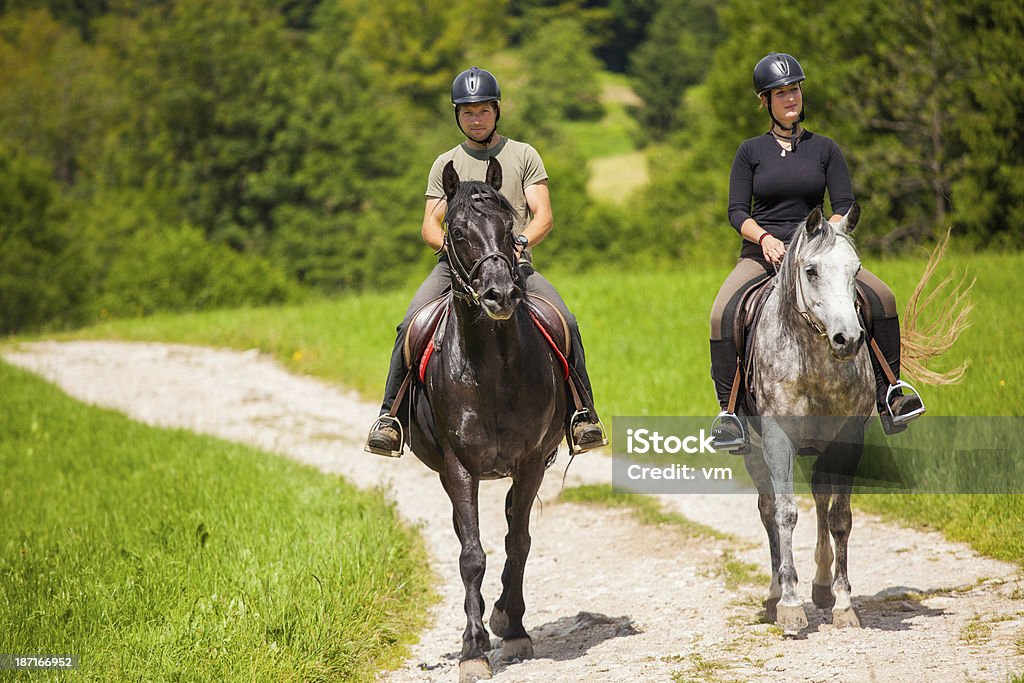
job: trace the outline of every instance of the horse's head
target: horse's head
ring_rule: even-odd
[[[865,337],[856,308],[855,277],[861,266],[858,254],[850,236],[856,227],[860,213],[859,205],[855,204],[835,226],[824,219],[820,207],[813,209],[794,237],[779,276],[800,315],[822,336],[826,338],[834,355],[841,360],[849,360],[855,357],[862,345]]]
[[[457,295],[474,304],[479,304],[488,317],[495,320],[508,320],[523,296],[519,272],[515,265],[516,257],[513,228],[514,210],[508,201],[498,192],[502,181],[501,165],[491,157],[486,174],[487,182],[461,181],[451,161],[443,169],[442,180],[447,201],[445,243],[452,271],[453,289]]]

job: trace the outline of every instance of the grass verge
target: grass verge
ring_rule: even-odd
[[[90,681],[137,680],[299,681],[372,680],[377,669],[397,664],[410,638],[423,624],[431,593],[425,553],[415,532],[403,526],[382,496],[353,489],[341,479],[254,449],[180,431],[149,428],[115,413],[80,404],[32,375],[0,362],[0,422],[3,426],[0,459],[4,474],[0,494],[0,653],[80,654],[79,679]]]

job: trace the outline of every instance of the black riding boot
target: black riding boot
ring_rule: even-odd
[[[380,416],[371,429],[364,450],[375,454],[396,457],[400,455],[401,445],[401,438],[396,420],[387,417],[391,410],[407,373],[403,352],[403,341],[405,330],[400,327],[397,336],[390,363],[384,394],[380,411]]]
[[[605,446],[608,442],[595,407],[591,382],[586,368],[585,355],[581,337],[577,327],[571,326],[571,346],[568,360],[573,371],[570,375],[566,387],[569,404],[567,430],[571,437],[570,449],[574,454]],[[586,413],[585,415],[575,416],[576,408],[569,382],[573,382],[573,373],[578,377],[583,387],[577,386],[577,390]]]
[[[738,358],[735,341],[731,339],[710,341],[711,363],[711,375],[714,382],[716,394],[721,411],[712,428],[712,446],[717,450],[730,450],[741,454],[750,448],[746,432],[736,414],[727,412],[738,364]],[[742,404],[742,397],[738,397],[736,409]]]
[[[916,412],[914,418],[924,413],[922,400],[916,395],[905,396],[901,387],[895,388],[889,395],[890,383],[875,353],[870,354],[876,381],[876,402],[884,434],[891,435],[904,431],[907,427],[907,422],[898,419]],[[898,316],[874,318],[872,329],[872,336],[886,360],[895,378],[899,381],[901,348],[900,331]]]

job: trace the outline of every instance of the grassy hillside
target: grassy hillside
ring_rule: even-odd
[[[425,554],[414,531],[404,527],[379,495],[356,490],[341,479],[253,449],[180,431],[149,428],[115,413],[82,405],[30,374],[0,362],[0,464],[4,473],[0,488],[0,653],[81,655],[76,680],[99,681],[157,680],[258,681],[372,680],[375,670],[399,662],[403,646],[421,626],[430,592]]]

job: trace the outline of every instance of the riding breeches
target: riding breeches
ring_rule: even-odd
[[[735,376],[738,358],[734,342],[734,324],[744,293],[772,275],[764,262],[748,258],[741,258],[723,283],[712,306],[710,328],[711,372],[719,404],[723,409],[727,405]],[[872,335],[897,379],[900,372],[900,334],[897,308],[894,294],[882,280],[862,267],[855,278],[864,292],[871,310],[872,324]],[[874,353],[870,353],[879,401],[883,398],[889,382]]]
[[[413,316],[423,305],[442,295],[451,283],[451,272],[447,260],[440,260],[417,290],[401,322],[396,329],[396,339],[392,354],[381,410],[381,415],[390,411],[407,372],[403,352],[404,337]],[[593,393],[585,361],[585,354],[577,320],[555,288],[540,274],[530,268],[524,284],[526,292],[542,296],[556,306],[567,323],[570,339],[570,353],[567,359],[583,383],[581,398],[593,415],[596,422],[597,416],[593,401]]]

